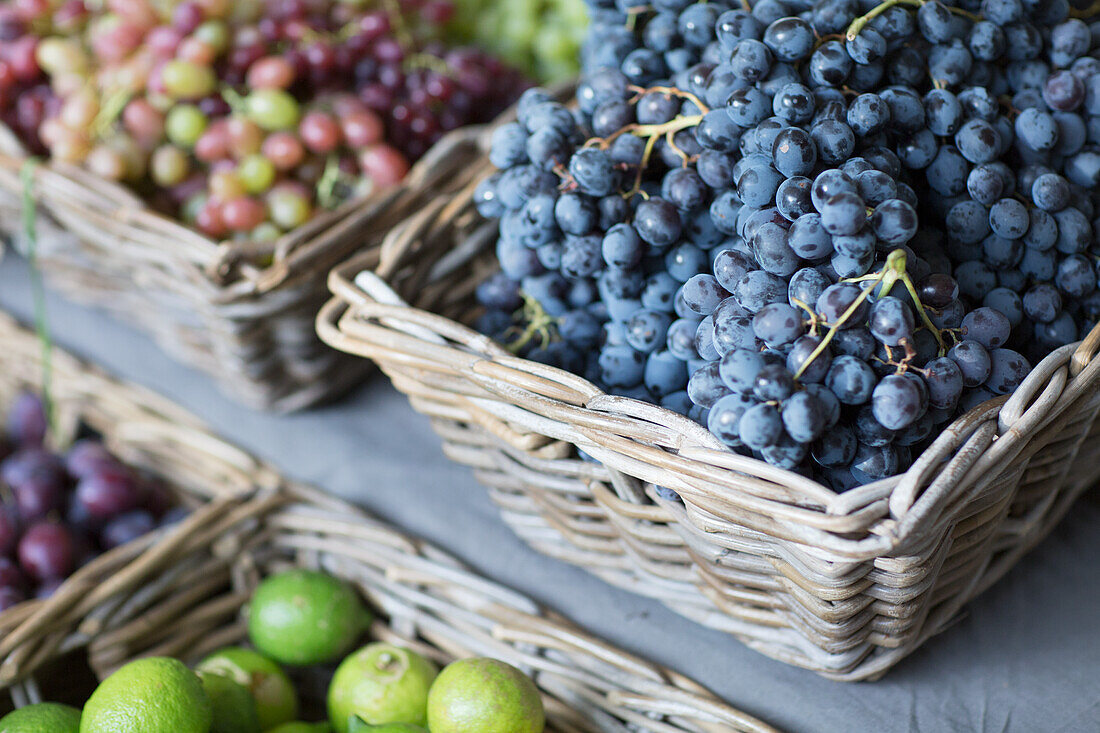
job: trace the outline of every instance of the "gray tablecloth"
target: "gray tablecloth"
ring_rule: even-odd
[[[448,549],[483,573],[531,595],[614,643],[693,677],[732,703],[790,731],[982,731],[1071,732],[1100,730],[1100,503],[1095,492],[1080,502],[1060,528],[1001,582],[974,603],[960,622],[902,663],[878,683],[837,684],[755,654],[732,638],[686,621],[657,603],[613,588],[578,569],[538,555],[516,539],[467,470],[445,460],[429,426],[383,378],[377,378],[339,405],[287,417],[266,416],[237,407],[217,392],[208,379],[169,360],[145,338],[105,318],[50,297],[47,312],[58,343],[128,379],[155,388],[195,412],[221,434],[282,467],[287,474],[356,501],[385,518]],[[9,256],[0,266],[0,306],[28,322],[32,311],[25,264]]]

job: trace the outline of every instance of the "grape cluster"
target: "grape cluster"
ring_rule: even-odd
[[[475,192],[480,213],[500,220],[497,254],[502,269],[479,286],[480,328],[526,356],[584,375],[609,392],[657,403],[699,421],[732,449],[802,473],[840,490],[902,472],[952,418],[992,397],[1014,392],[1037,359],[1082,335],[1100,316],[1093,190],[1100,179],[1100,125],[1089,113],[1100,99],[1099,25],[1070,18],[1068,4],[991,0],[951,8],[937,1],[763,0],[748,10],[727,3],[662,0],[650,6],[597,2],[575,105],[564,106],[537,89],[521,96],[517,120],[494,133],[491,160],[500,169]]]
[[[32,151],[66,163],[82,164],[99,176],[132,184],[156,209],[184,220],[209,236],[267,242],[300,225],[320,211],[374,188],[399,182],[415,160],[450,129],[491,119],[515,99],[525,85],[519,72],[475,48],[446,46],[439,40],[453,8],[446,2],[427,0],[371,9],[331,0],[274,0],[270,1],[187,0],[164,7],[149,0],[113,0],[92,5],[80,0],[18,0],[0,9],[0,119],[18,133]]]
[[[122,465],[96,438],[79,439],[64,455],[54,454],[43,445],[48,426],[41,400],[26,392],[17,398],[9,414],[8,435],[0,443],[0,496],[0,611],[31,597],[49,597],[67,576],[100,553],[132,540],[160,526],[176,523],[187,513],[182,507],[170,507],[170,496],[162,486]]]
[[[542,82],[559,82],[574,78],[579,70],[579,55],[582,42],[586,35],[587,14],[584,0],[525,0],[521,2],[494,0],[454,0],[456,9],[450,35],[465,43],[473,43],[494,53]]]

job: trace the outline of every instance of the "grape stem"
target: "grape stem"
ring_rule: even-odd
[[[917,293],[916,288],[906,270],[907,258],[903,250],[897,249],[890,253],[882,270],[878,272],[841,281],[851,283],[869,283],[835,323],[827,324],[829,329],[818,345],[795,373],[794,378],[799,379],[813,361],[826,349],[838,330],[853,317],[857,310],[877,287],[881,286],[880,297],[888,295],[897,282],[902,282],[916,305],[923,323],[932,333],[936,340],[940,357],[945,353],[945,346],[941,332],[931,321]],[[804,303],[796,302],[801,307],[810,310]],[[911,348],[907,343],[905,347],[908,353]]]
[[[513,353],[519,354],[537,335],[543,346],[555,340],[551,328],[556,325],[557,320],[548,314],[536,298],[526,293],[520,293],[524,303],[521,309],[516,312],[515,319],[521,322],[526,322],[526,326],[521,331],[517,326],[510,327],[509,332],[518,336],[515,341],[508,344],[507,348]]]
[[[866,25],[876,17],[892,7],[899,5],[905,5],[918,8],[925,4],[928,0],[887,0],[864,15],[854,19],[845,34],[848,41],[854,41]],[[945,6],[951,12],[969,19],[974,22],[981,20],[981,16],[953,6]]]
[[[133,96],[133,91],[121,88],[109,95],[101,107],[92,122],[91,129],[94,137],[101,137],[112,126]]]
[[[337,185],[345,178],[339,166],[339,159],[337,155],[333,154],[328,157],[321,177],[317,184],[317,198],[322,207],[329,209],[333,209],[341,202],[336,190]]]
[[[809,316],[809,322],[811,335],[816,336],[821,322],[820,316],[807,304],[799,299],[794,297],[790,297],[790,301],[796,306],[801,308],[807,312]]]
[[[1076,8],[1071,5],[1069,12],[1069,17],[1073,18],[1086,20],[1094,18],[1096,15],[1100,15],[1100,2],[1093,2],[1092,4],[1084,8]]]
[[[22,226],[27,248],[26,254],[31,273],[31,280],[35,327],[41,348],[41,359],[42,381],[41,388],[43,405],[47,426],[51,434],[56,435],[55,416],[51,387],[52,381],[52,359],[53,343],[46,309],[45,292],[37,259],[37,208],[34,196],[34,173],[40,162],[37,158],[32,157],[27,159],[20,169],[20,175],[22,186]]]

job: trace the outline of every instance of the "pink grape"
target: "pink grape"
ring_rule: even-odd
[[[239,231],[247,231],[253,229],[263,221],[266,213],[263,204],[252,198],[245,196],[239,196],[226,202],[222,207],[222,218],[228,228]]]
[[[310,112],[304,116],[299,124],[299,134],[308,149],[315,153],[326,154],[336,149],[341,141],[341,133],[339,124],[329,115],[322,112]]]
[[[408,172],[409,166],[404,156],[394,148],[384,144],[374,146],[363,151],[359,160],[360,165],[365,175],[380,186],[388,186],[400,182]]]

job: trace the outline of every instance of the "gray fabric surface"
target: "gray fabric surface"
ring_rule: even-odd
[[[1100,504],[1096,491],[1079,503],[1062,526],[1003,581],[972,604],[960,622],[902,663],[878,683],[838,684],[765,658],[724,635],[683,620],[659,604],[610,587],[582,571],[538,555],[515,538],[466,469],[446,461],[429,426],[383,378],[377,378],[339,405],[287,417],[273,417],[238,408],[217,392],[208,379],[169,360],[145,338],[105,318],[51,296],[47,312],[58,343],[125,378],[159,390],[197,414],[221,434],[281,467],[287,474],[356,501],[386,519],[449,550],[485,574],[529,594],[615,644],[687,674],[736,705],[788,731],[982,731],[1072,732],[1100,730]],[[25,264],[9,255],[0,266],[0,306],[28,322],[32,311]]]

